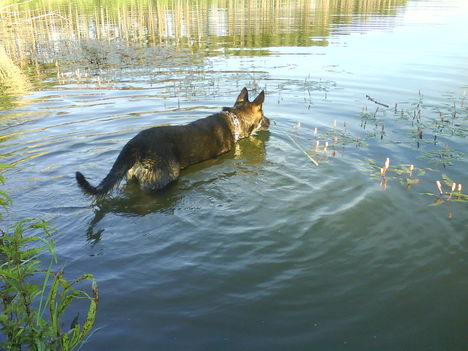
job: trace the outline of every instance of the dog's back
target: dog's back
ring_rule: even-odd
[[[161,189],[178,178],[181,170],[191,165],[217,156],[230,150],[238,139],[247,137],[259,129],[267,129],[270,121],[263,115],[262,106],[264,99],[263,91],[253,102],[249,102],[246,87],[241,91],[233,108],[225,108],[223,112],[217,113],[182,126],[165,126],[149,128],[140,132],[125,145],[107,176],[96,187],[92,186],[80,172],[76,172],[76,178],[79,185],[85,193],[95,196],[103,196],[119,184],[124,177],[137,179],[144,190],[153,191]]]

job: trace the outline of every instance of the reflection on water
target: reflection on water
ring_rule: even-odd
[[[70,40],[74,42],[94,40],[101,41],[112,41],[119,40],[147,45],[157,43],[173,43],[178,46],[186,46],[198,51],[203,49],[212,52],[219,49],[230,50],[242,50],[243,55],[249,53],[244,48],[261,48],[281,46],[296,46],[327,45],[328,38],[332,32],[340,31],[345,35],[349,23],[349,30],[365,30],[365,26],[360,25],[372,20],[367,15],[379,15],[378,27],[393,26],[393,18],[399,7],[406,4],[406,0],[320,0],[316,1],[298,0],[257,1],[253,0],[244,0],[240,2],[226,1],[180,1],[115,1],[105,6],[100,2],[91,0],[75,2],[42,0],[9,5],[0,8],[0,34],[8,54],[15,60],[22,61],[30,59],[41,63],[54,61],[58,58],[50,55],[50,49],[58,49]],[[262,51],[254,51],[250,55],[259,55]]]
[[[238,142],[233,150],[215,159],[206,161],[188,168],[182,171],[181,177],[185,178],[190,174],[205,170],[207,178],[195,181],[179,181],[158,193],[149,195],[141,189],[138,183],[131,180],[124,186],[121,193],[116,196],[96,200],[94,211],[94,217],[90,222],[87,231],[87,239],[93,243],[98,243],[106,229],[95,230],[96,225],[109,213],[130,216],[144,216],[150,213],[159,212],[173,214],[178,205],[179,200],[191,192],[195,192],[201,187],[210,185],[218,180],[237,176],[243,173],[258,176],[255,171],[255,167],[265,162],[266,155],[265,144],[269,140],[270,132],[262,131],[255,136]],[[209,175],[209,168],[217,165],[219,170],[214,178]],[[235,161],[233,169],[223,164],[228,160]]]
[[[11,101],[16,97],[26,95],[31,89],[31,85],[29,79],[11,59],[6,52],[4,48],[0,45],[0,109],[11,108],[15,105]]]
[[[103,6],[102,2],[90,1],[71,2],[42,0],[13,3],[0,7],[0,87],[3,91],[3,108],[14,105],[16,97],[25,96],[33,85],[42,90],[50,83],[90,85],[99,88],[111,83],[115,88],[141,88],[154,80],[156,75],[166,75],[165,82],[174,87],[169,94],[185,96],[196,95],[198,88],[192,82],[206,80],[211,64],[205,57],[231,54],[256,56],[272,54],[271,48],[293,46],[327,46],[330,35],[346,34],[352,31],[362,32],[373,29],[373,20],[379,28],[393,27],[397,12],[406,4],[406,0],[349,0],[345,1],[331,0],[310,1],[300,0],[264,1],[244,0],[241,4],[230,1],[199,1],[195,4],[190,1],[117,1]],[[139,68],[130,81],[124,70]],[[21,65],[28,74],[22,73],[14,64]],[[246,73],[239,71],[237,80],[242,80]],[[173,66],[179,67],[179,74],[174,75]],[[210,85],[215,86],[217,78],[212,78]],[[257,80],[263,72],[257,72]]]

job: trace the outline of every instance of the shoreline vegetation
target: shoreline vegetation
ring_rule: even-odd
[[[4,220],[0,226],[0,294],[1,302],[0,325],[2,333],[0,340],[0,349],[15,351],[27,350],[74,350],[80,347],[92,333],[99,297],[97,284],[92,275],[86,273],[72,281],[66,281],[63,269],[57,269],[58,263],[52,234],[53,230],[46,221],[28,218],[6,227]],[[11,199],[4,191],[0,189],[0,219],[7,215],[9,207],[12,203]],[[72,305],[81,305],[80,300],[90,302],[85,318],[80,316],[79,311],[73,319],[69,311]],[[91,294],[81,289],[84,281],[91,281]],[[11,166],[0,164],[0,184],[4,184],[3,170]],[[49,264],[44,263],[48,258]]]

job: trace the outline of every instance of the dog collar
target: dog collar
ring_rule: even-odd
[[[240,138],[239,132],[240,128],[240,123],[237,116],[234,113],[230,112],[224,112],[229,118],[234,128],[233,131],[234,141],[237,142]]]

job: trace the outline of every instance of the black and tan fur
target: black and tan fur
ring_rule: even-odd
[[[150,192],[160,190],[178,178],[181,170],[189,166],[215,157],[232,149],[238,139],[249,137],[258,130],[268,129],[270,121],[263,115],[262,106],[264,99],[264,91],[260,93],[253,102],[249,102],[247,89],[243,88],[232,108],[223,108],[223,111],[181,126],[163,126],[150,128],[142,131],[129,141],[123,148],[107,176],[95,187],[88,182],[82,173],[76,171],[76,179],[80,187],[86,194],[99,197],[105,195],[118,185],[123,178],[136,179],[144,190]]]

